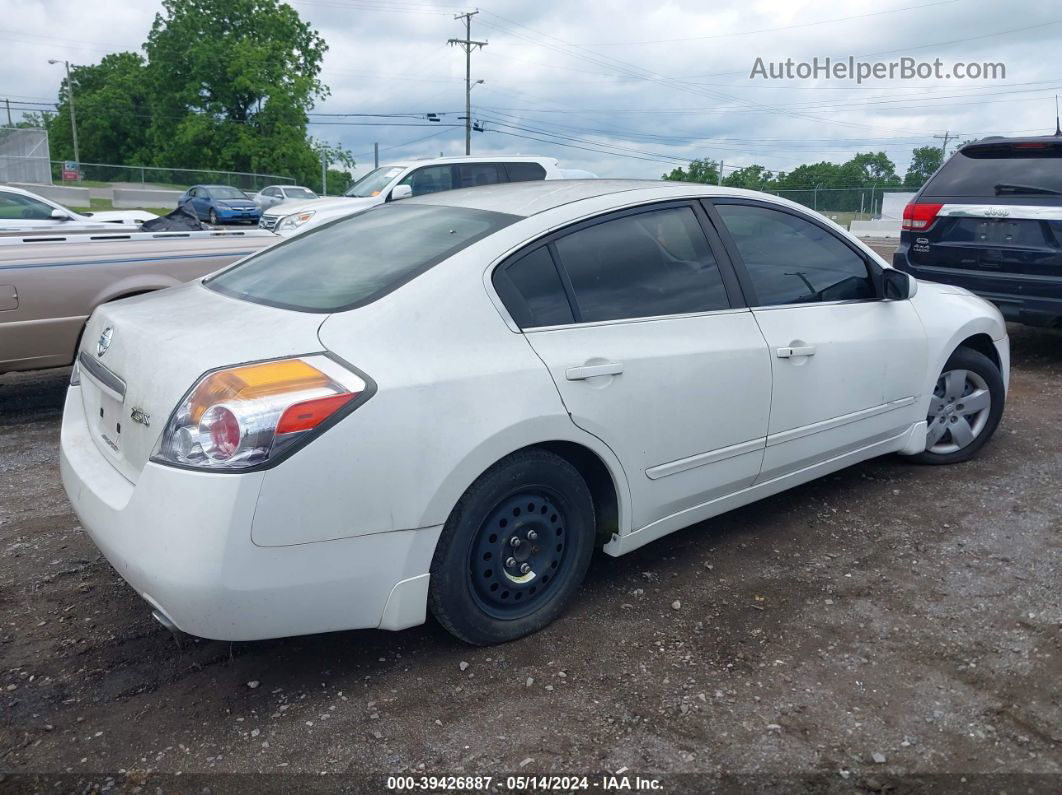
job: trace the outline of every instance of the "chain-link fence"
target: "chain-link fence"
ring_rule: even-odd
[[[49,159],[49,144],[47,131],[42,129],[17,128],[3,127],[0,131],[0,183],[9,182],[23,182],[41,184],[52,184],[52,171]]]
[[[888,194],[895,193],[909,193],[908,189],[896,186],[882,187],[872,185],[868,187],[851,187],[833,188],[811,187],[799,189],[770,190],[769,192],[792,201],[796,202],[828,216],[832,214],[842,215],[848,219],[867,220],[880,217]]]
[[[194,184],[215,184],[228,185],[246,191],[257,191],[266,186],[276,184],[295,184],[294,178],[270,174],[199,169],[178,169],[147,166],[128,166],[94,163],[81,163],[81,184],[103,183],[108,184],[130,184],[146,187],[183,190]],[[51,175],[56,182],[62,179],[63,161],[51,161]]]

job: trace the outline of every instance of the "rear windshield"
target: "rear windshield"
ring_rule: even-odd
[[[959,197],[1062,196],[1062,143],[1016,142],[969,147],[955,154],[929,182],[923,192],[924,197]]]
[[[516,216],[466,208],[398,203],[382,205],[311,230],[268,249],[205,281],[209,288],[237,298],[298,311],[327,313],[351,309],[368,304],[480,239],[520,219]]]

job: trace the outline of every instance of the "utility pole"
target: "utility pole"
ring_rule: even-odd
[[[378,142],[374,142],[374,169],[379,168],[379,146]]]
[[[5,98],[5,102],[7,111],[7,117],[8,127],[13,127],[13,125],[10,107],[10,100]]]
[[[321,156],[322,191],[321,196],[327,196],[327,167],[326,152],[322,149]]]
[[[471,51],[477,47],[481,48],[487,45],[488,41],[474,41],[470,39],[471,17],[479,13],[478,10],[453,16],[455,20],[463,19],[466,27],[466,34],[464,39],[448,39],[449,46],[460,46],[466,52],[466,109],[465,120],[466,124],[465,149],[465,154],[470,156],[472,123],[470,98],[472,85],[470,71],[470,59]]]
[[[942,160],[947,158],[947,144],[950,137],[950,131],[946,131],[943,136],[937,135],[932,136],[936,139],[943,139],[943,143],[941,148],[942,154]]]
[[[81,177],[81,168],[76,122],[76,117],[74,95],[74,91],[70,71],[69,61],[65,60],[50,59],[49,64],[54,65],[58,63],[63,63],[65,67],[67,78],[67,86],[72,128],[72,138],[74,153],[74,159],[77,164],[78,181]]]
[[[724,162],[721,158],[719,162],[719,167],[717,175],[717,185],[721,185],[722,183]]]

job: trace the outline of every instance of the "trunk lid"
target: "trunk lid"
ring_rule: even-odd
[[[104,457],[125,477],[134,483],[154,450],[169,417],[187,391],[208,370],[254,361],[315,352],[323,349],[316,333],[325,316],[290,311],[226,297],[196,282],[160,292],[105,304],[94,312],[85,329],[79,353],[83,407],[92,438]]]

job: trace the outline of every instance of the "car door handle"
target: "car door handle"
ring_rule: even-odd
[[[623,373],[623,364],[619,362],[608,362],[600,364],[579,366],[568,368],[565,372],[566,379],[570,381],[584,380],[598,376],[617,375]]]
[[[789,358],[805,356],[813,356],[816,351],[815,346],[810,346],[788,347],[781,347],[777,349],[776,354],[778,358]]]

